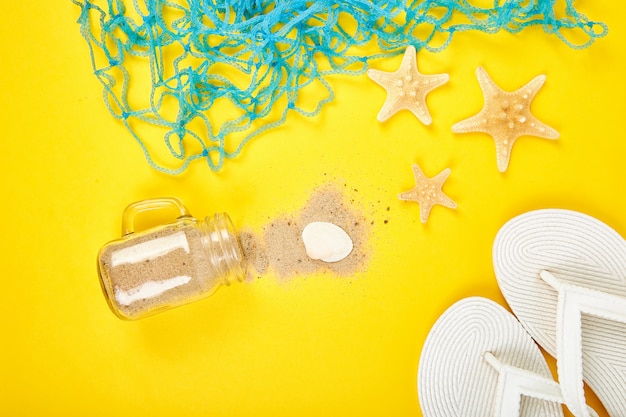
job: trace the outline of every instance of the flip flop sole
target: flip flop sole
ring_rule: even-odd
[[[490,352],[502,362],[534,373],[547,378],[553,379],[545,360],[537,346],[513,315],[493,301],[479,297],[472,297],[461,300],[453,305],[440,317],[432,328],[425,342],[421,355],[418,373],[418,391],[420,404],[425,417],[484,417],[493,415],[499,373],[482,358],[485,353]],[[559,417],[563,415],[561,405],[524,396],[521,400],[520,416],[537,417]]]
[[[556,321],[558,293],[538,276],[541,270],[547,270],[561,281],[626,298],[626,242],[617,232],[595,218],[576,212],[557,209],[530,211],[511,220],[502,227],[494,241],[493,258],[495,273],[501,290],[514,313],[533,339],[554,357],[556,353]],[[600,399],[611,416],[626,416],[626,324],[582,314],[582,351],[584,379]]]

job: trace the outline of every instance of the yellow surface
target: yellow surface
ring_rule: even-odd
[[[79,10],[69,2],[8,2],[3,8],[4,23],[0,26],[1,186],[1,275],[0,414],[10,416],[420,416],[416,387],[417,362],[425,337],[437,317],[452,303],[470,294],[488,297],[505,305],[492,271],[491,248],[496,231],[511,217],[531,209],[557,207],[582,211],[601,219],[626,236],[626,196],[624,192],[626,143],[624,135],[626,8],[621,2],[577,1],[576,6],[590,17],[609,23],[610,34],[587,50],[573,50],[536,28],[517,35],[461,34],[443,54],[419,53],[418,64],[423,73],[449,72],[452,81],[429,94],[428,103],[435,124],[426,128],[406,111],[379,125],[375,118],[386,94],[366,77],[332,79],[337,99],[313,120],[293,115],[284,126],[257,139],[217,175],[197,163],[184,175],[172,178],[151,170],[128,132],[109,115],[103,104],[100,85],[92,74],[86,46],[75,23]],[[211,298],[137,322],[122,322],[109,311],[97,282],[95,255],[102,244],[119,236],[121,212],[128,203],[139,199],[169,195],[181,198],[196,217],[227,210],[238,227],[258,228],[281,213],[298,211],[316,186],[334,180],[341,189],[359,189],[351,194],[360,210],[375,222],[370,240],[372,255],[366,272],[344,279],[322,274],[280,282],[272,276],[220,290]],[[524,136],[516,143],[507,173],[497,172],[493,141],[483,134],[452,135],[450,125],[476,113],[483,104],[474,69],[482,64],[500,86],[513,91],[541,72],[548,80],[533,102],[533,114],[562,133],[558,142]],[[417,162],[430,177],[448,166],[453,170],[443,190],[458,203],[457,211],[435,206],[427,225],[420,224],[418,205],[399,201],[396,194],[413,187],[411,164]],[[373,64],[383,70],[396,70],[402,57]]]

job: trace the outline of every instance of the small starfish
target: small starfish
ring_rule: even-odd
[[[530,110],[531,101],[545,82],[546,76],[542,75],[537,76],[524,86],[516,91],[510,92],[505,91],[498,87],[483,68],[479,67],[476,72],[478,80],[484,96],[484,105],[482,110],[477,114],[452,126],[452,131],[456,133],[481,132],[490,135],[495,141],[497,157],[497,164],[499,172],[505,172],[508,166],[513,145],[520,136],[529,135],[549,139],[556,139],[560,136],[557,131],[541,122],[533,116]]]
[[[426,97],[429,92],[445,83],[449,80],[449,74],[439,74],[425,75],[420,73],[417,68],[416,57],[416,49],[410,45],[406,50],[399,69],[394,72],[388,72],[371,69],[367,71],[368,77],[384,88],[387,92],[386,101],[376,117],[379,122],[384,122],[400,110],[410,110],[424,125],[430,125],[433,121],[426,104]]]
[[[412,164],[413,172],[416,186],[412,189],[402,193],[398,196],[400,200],[418,202],[420,206],[420,219],[422,223],[426,223],[428,219],[432,207],[436,204],[442,205],[456,210],[457,204],[443,193],[442,188],[443,184],[451,172],[449,167],[432,178],[426,177],[417,164]]]

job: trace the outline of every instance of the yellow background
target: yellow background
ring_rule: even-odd
[[[423,73],[449,72],[452,81],[429,94],[428,103],[435,123],[427,128],[406,111],[380,125],[375,119],[386,93],[365,76],[332,78],[337,99],[313,120],[291,115],[285,125],[255,140],[217,175],[198,162],[183,176],[169,177],[151,170],[130,134],[104,108],[100,85],[91,71],[87,48],[75,22],[80,10],[68,1],[5,3],[0,34],[1,239],[0,256],[0,415],[15,416],[295,416],[421,416],[415,387],[419,355],[428,331],[438,316],[452,303],[471,294],[488,297],[505,306],[492,270],[491,247],[497,230],[509,219],[531,209],[558,207],[578,210],[597,217],[626,235],[626,197],[625,80],[626,8],[620,1],[577,1],[577,9],[609,25],[609,35],[586,50],[572,50],[537,27],[516,35],[460,34],[442,54],[418,53],[418,65]],[[119,235],[122,209],[131,201],[158,196],[177,196],[199,217],[218,211],[229,212],[237,226],[258,229],[279,215],[299,210],[315,187],[330,181],[354,190],[358,209],[374,221],[370,242],[372,255],[366,271],[346,279],[323,274],[281,282],[271,275],[218,291],[214,297],[137,322],[122,322],[109,311],[98,285],[95,257],[100,246]],[[450,125],[479,111],[483,102],[474,71],[481,64],[502,88],[513,91],[543,72],[548,80],[533,102],[533,114],[562,133],[558,142],[524,136],[516,143],[507,173],[497,172],[493,141],[483,134],[452,135]],[[429,177],[448,167],[453,170],[443,190],[458,203],[457,211],[435,206],[426,225],[419,223],[419,205],[398,201],[397,194],[412,187],[411,163],[419,163]],[[402,57],[371,64],[379,69],[395,71]]]

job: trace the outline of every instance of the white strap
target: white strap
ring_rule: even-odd
[[[483,356],[486,362],[499,372],[493,417],[520,417],[520,404],[522,395],[559,403],[563,403],[563,399],[560,387],[557,382],[527,370],[504,364],[497,359],[492,353],[486,352]]]
[[[575,417],[589,417],[595,414],[586,404],[583,380],[582,345],[582,314],[588,314],[608,320],[626,323],[626,299],[618,296],[560,281],[550,273],[543,270],[540,275],[543,280],[558,292],[558,299],[556,321],[556,327],[557,365],[559,380],[565,404]]]

